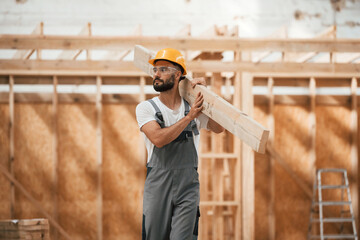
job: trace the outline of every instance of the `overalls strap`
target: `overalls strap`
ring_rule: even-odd
[[[155,117],[156,121],[158,122],[162,129],[163,128],[165,127],[165,122],[164,122],[162,114],[159,108],[152,99],[147,100],[151,103],[154,108],[156,112]]]

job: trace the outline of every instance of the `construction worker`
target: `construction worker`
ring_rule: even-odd
[[[153,65],[153,88],[159,92],[159,96],[140,103],[136,109],[136,116],[140,129],[144,136],[148,155],[147,164],[147,173],[144,190],[143,209],[142,239],[151,240],[188,240],[197,239],[197,227],[200,214],[199,209],[199,182],[197,169],[198,161],[199,129],[204,128],[220,134],[225,129],[202,113],[203,96],[200,92],[191,107],[179,94],[179,83],[187,73],[183,55],[175,49],[167,48],[158,52],[155,57],[148,62]],[[192,81],[193,88],[197,84],[206,84],[204,79],[200,78]]]

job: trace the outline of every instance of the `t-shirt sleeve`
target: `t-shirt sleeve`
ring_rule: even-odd
[[[139,128],[140,128],[147,123],[154,120],[156,121],[155,116],[155,111],[152,106],[148,101],[144,101],[140,103],[139,103],[136,108],[136,117],[138,124]]]
[[[209,118],[209,117],[202,113],[198,116],[197,120],[197,124],[199,129],[205,128],[204,129],[208,130],[207,126]]]

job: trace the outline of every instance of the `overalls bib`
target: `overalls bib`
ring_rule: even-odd
[[[143,226],[142,234],[143,240],[190,240],[197,239],[197,234],[198,218],[200,215],[198,208],[199,202],[199,182],[197,170],[198,160],[197,153],[193,139],[193,134],[199,134],[195,121],[192,121],[175,140],[161,148],[154,147],[153,152],[147,165],[147,173],[144,190],[143,211]],[[155,118],[162,128],[165,127],[161,112],[153,100],[149,100],[157,112]],[[189,111],[189,105],[184,99],[185,109],[185,116]]]

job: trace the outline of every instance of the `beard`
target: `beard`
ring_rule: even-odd
[[[162,92],[167,91],[173,88],[174,86],[175,79],[175,75],[173,74],[166,82],[163,80],[157,77],[153,80],[153,86],[154,90],[158,92]],[[155,80],[161,81],[163,83],[161,84],[155,84]]]

